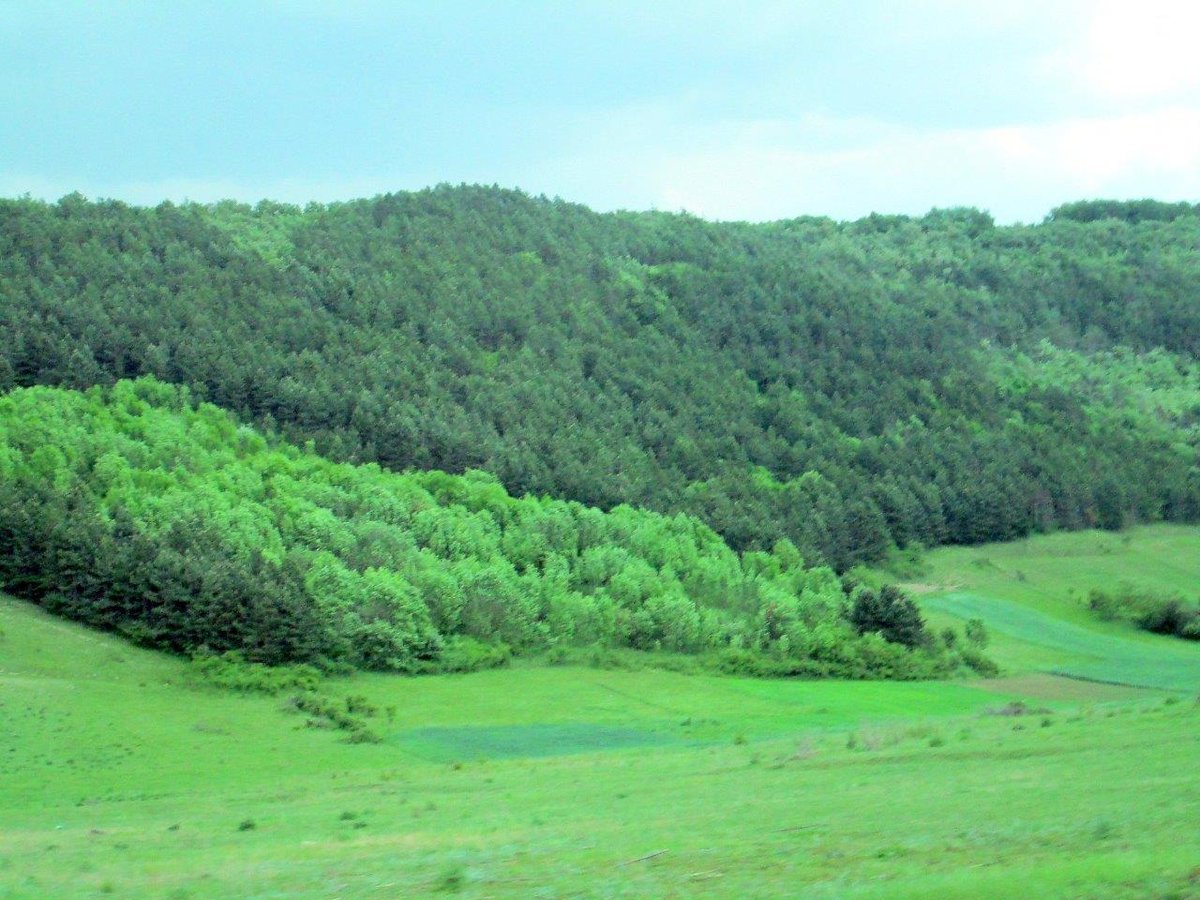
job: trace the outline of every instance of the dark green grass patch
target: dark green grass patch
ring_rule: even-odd
[[[675,736],[648,730],[589,723],[547,723],[541,724],[453,727],[438,727],[411,729],[394,736],[401,745],[424,758],[439,761],[461,761],[531,757],[543,757],[611,751],[658,746],[678,745],[684,742]]]

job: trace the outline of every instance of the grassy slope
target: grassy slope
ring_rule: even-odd
[[[929,555],[929,571],[915,587],[933,623],[961,625],[961,620],[976,615],[985,620],[993,637],[992,653],[1006,668],[1058,671],[1087,678],[1200,692],[1200,645],[1141,631],[1128,624],[1102,622],[1086,608],[1086,595],[1092,587],[1110,588],[1121,582],[1195,598],[1200,592],[1200,530],[1179,526],[1139,528],[1119,535],[1105,532],[1064,533],[1005,544],[943,549]]]
[[[1200,709],[1190,698],[1035,676],[992,683],[896,684],[761,682],[645,672],[531,668],[420,680],[366,675],[330,686],[399,708],[384,744],[349,746],[328,732],[299,729],[277,699],[226,695],[189,685],[184,664],[49,617],[24,603],[0,600],[0,896],[280,896],[398,896],[457,889],[469,896],[779,895],[1004,896],[1155,893],[1194,890],[1200,838],[1194,827],[1200,784],[1190,763],[1200,752]],[[934,554],[935,576],[954,575],[984,552],[1004,571],[1008,548]],[[1019,718],[979,714],[1020,693],[1053,711]],[[1021,558],[1028,585],[1057,571],[1049,554],[1043,574],[1028,546]],[[1179,530],[1153,530],[1145,541],[1179,540],[1181,553],[1197,538]],[[1010,666],[1022,643],[1005,636],[997,647]],[[964,582],[958,591],[1000,590],[998,581]],[[1048,590],[1033,607],[1051,612],[1055,593]]]

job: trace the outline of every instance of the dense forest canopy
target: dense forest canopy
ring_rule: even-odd
[[[688,515],[665,516],[621,505],[606,513],[574,502],[512,496],[487,473],[391,473],[375,465],[338,464],[281,442],[272,443],[211,404],[194,404],[187,391],[148,378],[80,392],[40,387],[14,390],[0,404],[0,587],[63,614],[175,652],[236,651],[266,663],[315,662],[330,667],[417,671],[470,667],[505,657],[496,654],[576,647],[623,648],[717,655],[717,664],[745,671],[817,675],[919,677],[981,664],[976,656],[933,639],[912,602],[893,590],[850,589],[830,568],[808,566],[791,542],[780,540],[770,552],[734,553],[713,530]]]
[[[1089,202],[1064,205],[1036,226],[997,227],[986,213],[970,209],[936,210],[921,218],[875,215],[850,223],[807,217],[764,224],[716,223],[666,212],[598,214],[580,206],[495,188],[464,185],[302,208],[271,203],[134,207],[72,195],[52,204],[27,199],[0,201],[0,390],[41,384],[85,388],[149,374],[333,459],[405,470],[487,471],[512,495],[547,495],[607,510],[625,504],[698,517],[738,550],[769,550],[785,537],[808,560],[842,569],[908,545],[1007,539],[1040,530],[1200,517],[1197,429],[1200,418],[1200,215],[1188,204]]]

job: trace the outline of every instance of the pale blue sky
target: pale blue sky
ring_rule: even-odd
[[[60,196],[71,191],[147,204],[167,199],[332,200],[459,181],[497,183],[608,208],[685,209],[710,218],[769,219],[811,213],[853,218],[874,211],[918,214],[934,206],[971,205],[991,210],[1001,221],[1036,221],[1059,202],[1093,195],[1200,200],[1200,14],[1191,2],[871,0],[804,2],[372,2],[72,2],[0,0],[0,195]]]

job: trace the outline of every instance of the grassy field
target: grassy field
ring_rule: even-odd
[[[1131,579],[1160,557],[1189,591],[1200,532],[1149,528],[1130,537],[1079,535],[933,554],[923,601],[941,623],[976,614],[988,620],[1006,677],[989,681],[908,684],[744,680],[647,671],[521,667],[472,675],[417,678],[362,676],[327,683],[328,693],[362,695],[395,714],[379,720],[383,743],[351,745],[333,731],[306,729],[279,697],[233,695],[197,684],[187,664],[54,619],[16,600],[0,599],[0,897],[104,896],[221,897],[462,895],[474,897],[775,896],[1200,896],[1200,775],[1200,710],[1191,680],[1200,664],[1200,647],[1093,621],[1072,596],[1105,576]],[[1053,669],[1137,663],[1139,688],[1055,677]]]
[[[1111,589],[1122,582],[1160,592],[1177,592],[1191,600],[1200,595],[1200,529],[1175,526],[1159,526],[1115,534],[1104,532],[1064,533],[1005,544],[943,549],[929,555],[927,572],[913,588],[933,623],[961,625],[964,618],[984,618],[994,639],[991,652],[1003,666],[1017,670],[1031,669],[1057,672],[1084,678],[1190,691],[1200,691],[1200,648],[1196,644],[1140,631],[1129,624],[1102,622],[1085,606],[1091,588]]]

